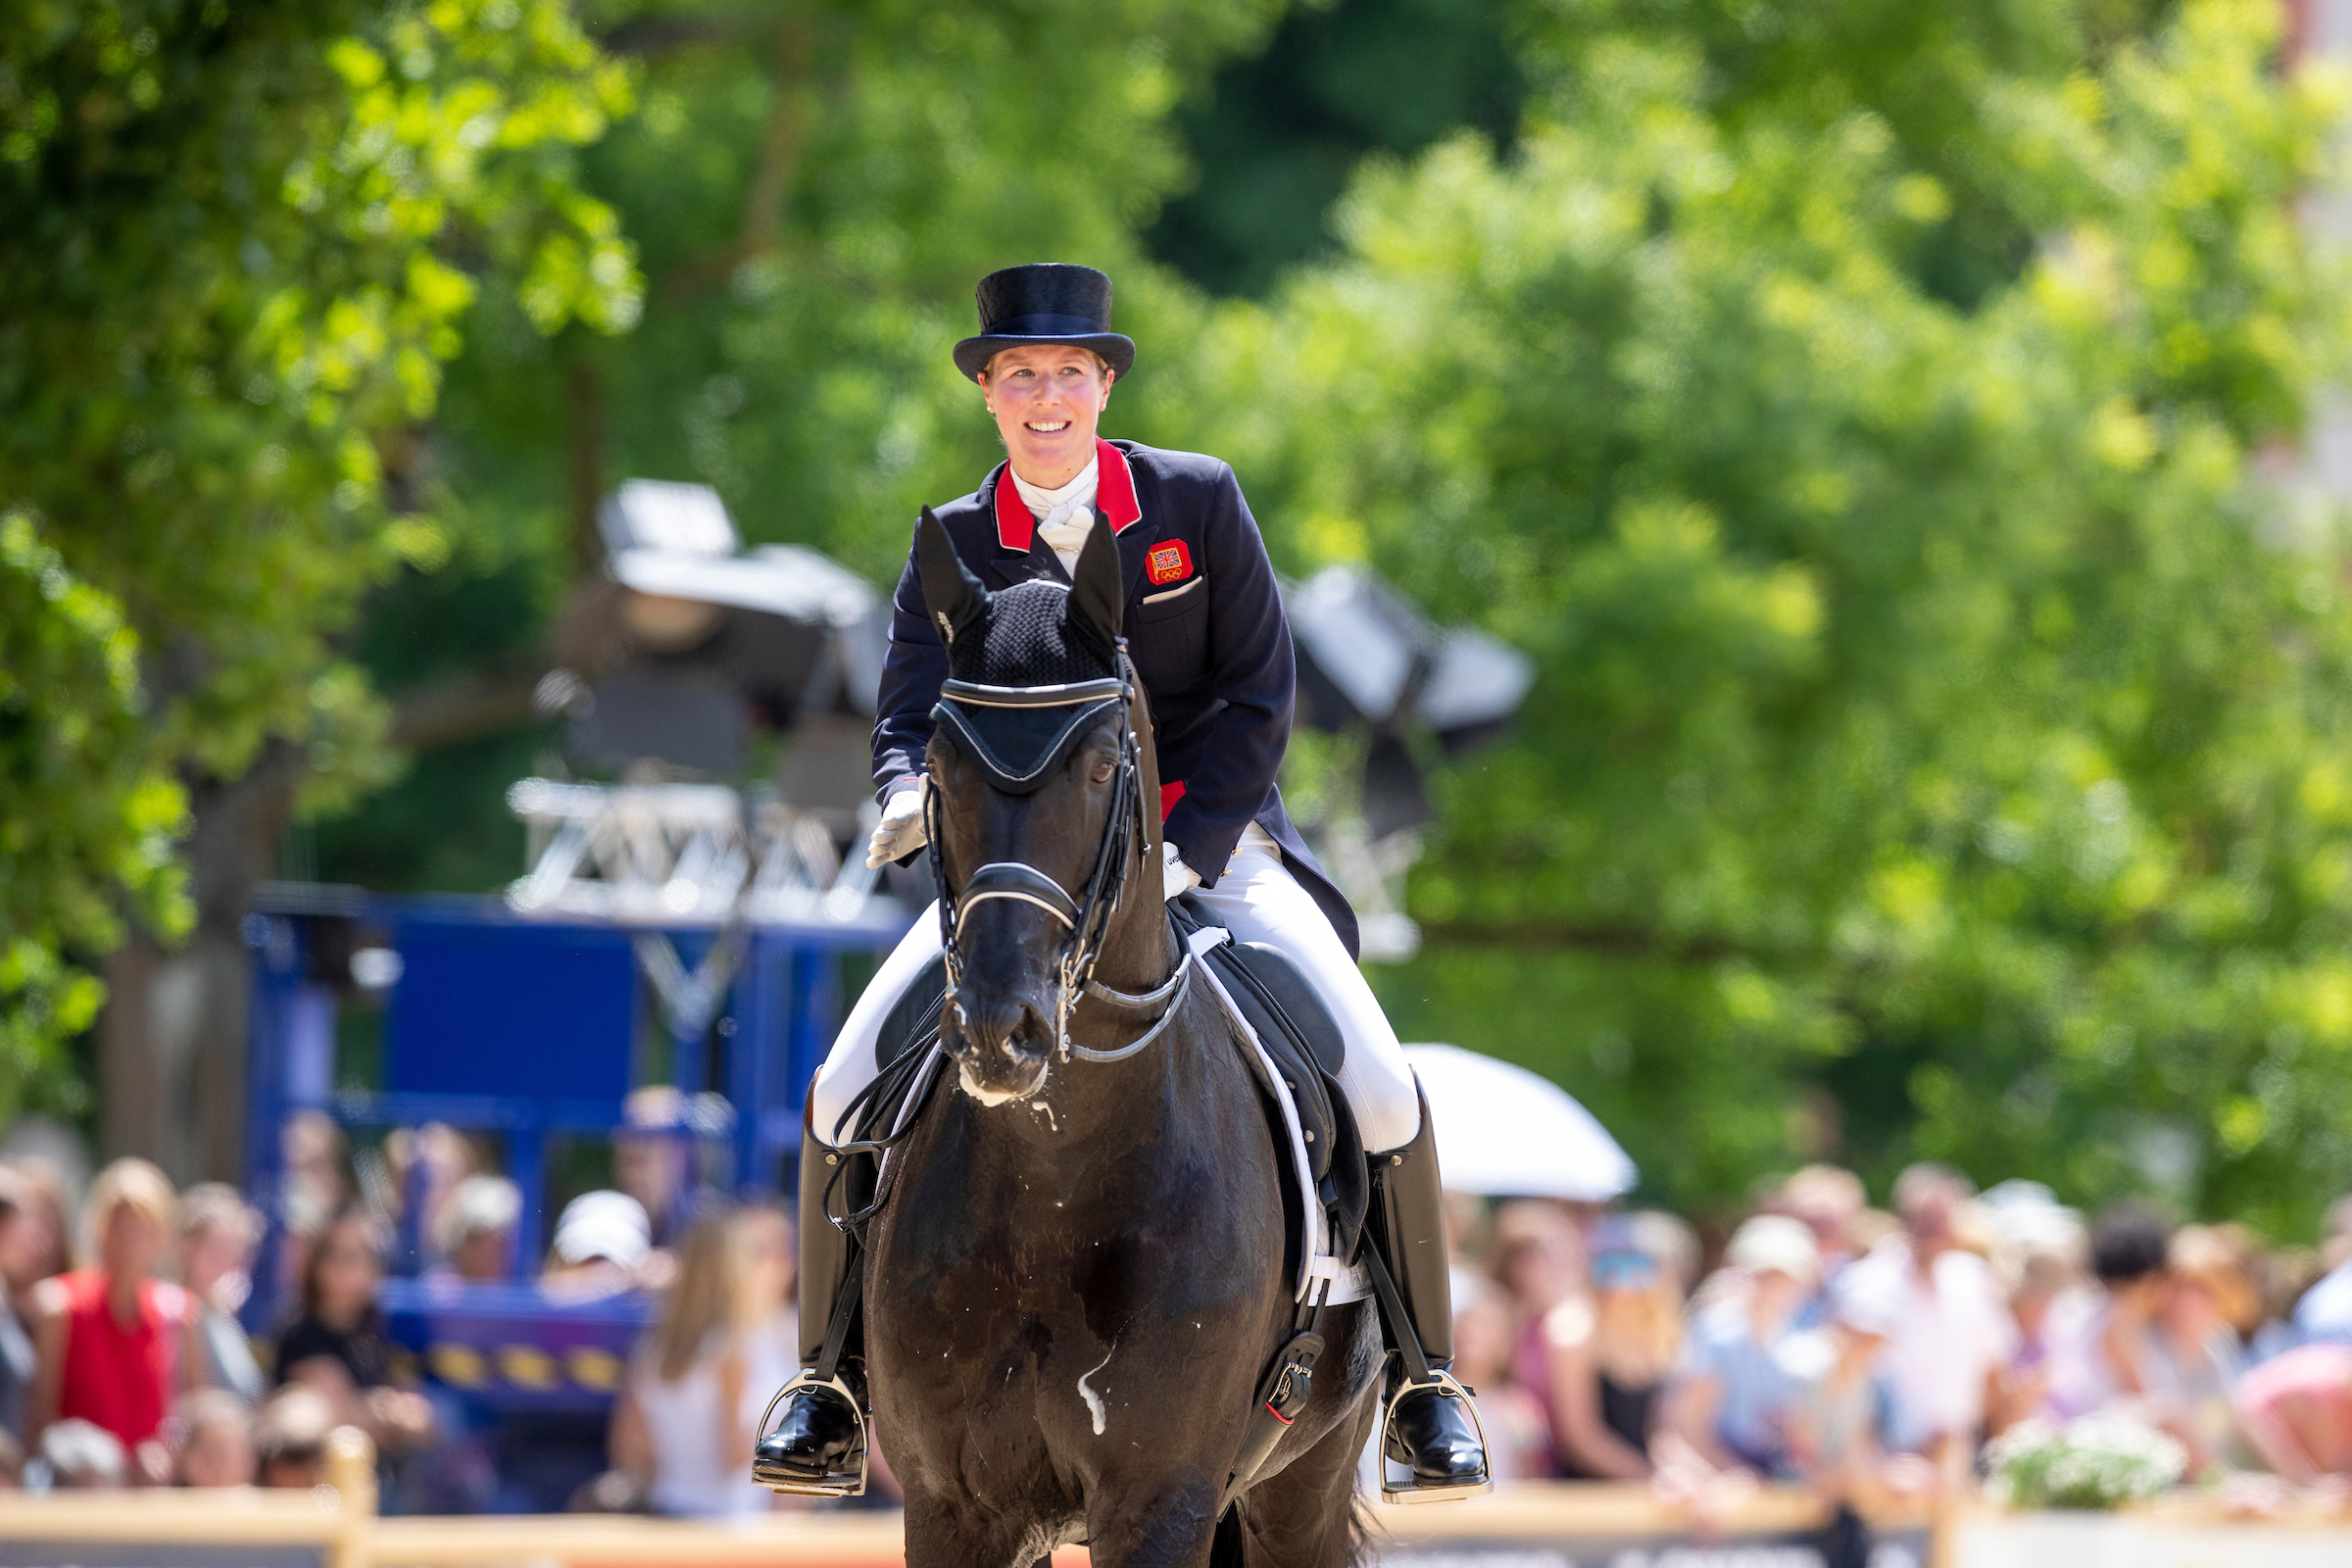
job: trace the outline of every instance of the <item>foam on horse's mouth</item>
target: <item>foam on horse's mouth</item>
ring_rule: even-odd
[[[1028,1100],[1042,1090],[1047,1075],[1041,1071],[1036,1081],[1027,1088],[1018,1091],[993,1088],[982,1084],[975,1077],[968,1063],[958,1062],[958,1080],[963,1091],[983,1106],[994,1107]]]

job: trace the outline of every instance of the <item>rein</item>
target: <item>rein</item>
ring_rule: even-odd
[[[1168,978],[1150,990],[1131,995],[1093,979],[1112,918],[1122,904],[1137,836],[1144,828],[1139,741],[1132,720],[1135,676],[1121,641],[1117,658],[1120,675],[1086,681],[1013,688],[948,679],[932,715],[971,751],[991,778],[1017,793],[1029,793],[1098,713],[1115,705],[1121,711],[1120,752],[1110,805],[1094,865],[1076,898],[1045,872],[1022,861],[994,861],[977,867],[958,892],[950,893],[943,853],[944,792],[929,791],[925,804],[929,858],[941,895],[938,905],[946,968],[946,1005],[954,1005],[964,962],[956,941],[964,921],[979,904],[1007,899],[1044,908],[1069,933],[1055,969],[1055,1048],[1064,1061],[1116,1062],[1138,1054],[1165,1031],[1188,983],[1193,960],[1189,947]],[[1027,766],[1016,772],[989,742],[983,715],[987,710],[1010,710],[1043,717],[1041,710],[1074,710]],[[1142,1037],[1116,1050],[1099,1051],[1071,1041],[1069,1019],[1082,999],[1089,998],[1130,1012],[1161,1011]]]

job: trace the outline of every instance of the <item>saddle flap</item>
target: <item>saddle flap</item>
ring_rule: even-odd
[[[1270,944],[1254,943],[1227,944],[1236,960],[1245,966],[1268,1002],[1280,1011],[1286,1032],[1303,1046],[1322,1074],[1336,1080],[1345,1062],[1345,1039],[1325,1003],[1291,956]]]
[[[918,972],[887,1013],[879,1030],[875,1049],[876,1076],[865,1094],[848,1109],[850,1125],[837,1129],[819,1129],[825,1138],[860,1140],[884,1136],[905,1122],[909,1096],[926,1093],[937,1076],[920,1070],[939,1035],[946,991],[946,960],[943,954]]]
[[[1336,1075],[1345,1061],[1345,1039],[1326,1005],[1295,959],[1271,945],[1226,943],[1207,950],[1203,956],[1281,1069],[1303,1133],[1314,1134],[1308,1146],[1317,1198],[1337,1230],[1339,1257],[1352,1258],[1369,1204],[1369,1181],[1360,1135]],[[1187,934],[1221,924],[1202,900],[1188,892],[1170,905],[1179,930]]]
[[[885,1072],[912,1050],[926,1049],[937,1038],[946,990],[946,959],[944,955],[934,957],[907,986],[886,1015],[878,1033],[875,1054],[877,1068]]]
[[[1276,1065],[1298,1117],[1314,1180],[1320,1185],[1330,1172],[1336,1143],[1330,1094],[1312,1053],[1295,1029],[1288,1014],[1259,982],[1255,966],[1242,949],[1225,942],[1202,956]]]

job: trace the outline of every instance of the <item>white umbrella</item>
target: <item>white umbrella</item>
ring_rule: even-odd
[[[1430,1102],[1444,1181],[1447,1190],[1493,1196],[1548,1197],[1591,1202],[1604,1202],[1633,1188],[1639,1173],[1628,1155],[1594,1117],[1559,1086],[1527,1069],[1449,1045],[1423,1044],[1403,1048]]]

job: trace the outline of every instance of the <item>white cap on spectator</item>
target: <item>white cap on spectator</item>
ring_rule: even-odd
[[[435,1244],[443,1253],[453,1253],[474,1235],[509,1231],[516,1225],[521,1207],[521,1192],[511,1179],[494,1175],[473,1175],[456,1185],[435,1226]]]
[[[83,1418],[64,1418],[47,1426],[37,1447],[37,1457],[47,1465],[56,1486],[71,1488],[112,1489],[124,1486],[128,1475],[126,1452],[121,1441],[112,1433]]]
[[[1733,1237],[1726,1255],[1731,1266],[1752,1273],[1779,1272],[1809,1286],[1818,1276],[1820,1264],[1818,1245],[1810,1229],[1800,1221],[1782,1215],[1766,1214],[1753,1216],[1741,1224]]]
[[[553,1250],[563,1262],[575,1265],[603,1257],[629,1269],[643,1263],[651,1250],[651,1226],[644,1209],[635,1199],[616,1191],[603,1190],[583,1194],[567,1204],[559,1220]]]
[[[1908,1306],[1906,1284],[1900,1270],[1857,1267],[1841,1271],[1832,1289],[1835,1321],[1857,1332],[1891,1339],[1900,1329]]]
[[[2074,1255],[2082,1252],[2086,1239],[2081,1211],[2059,1204],[2054,1194],[2046,1185],[2014,1178],[1985,1191],[1979,1200],[1990,1216],[1997,1238],[2004,1246],[2026,1251],[2048,1251]]]

